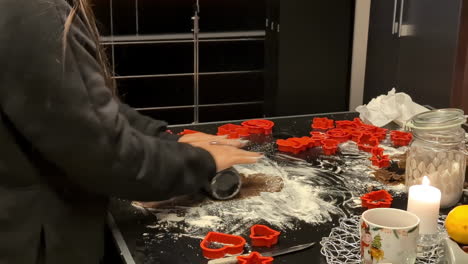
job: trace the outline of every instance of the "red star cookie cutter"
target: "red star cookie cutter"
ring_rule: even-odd
[[[272,264],[274,259],[271,257],[265,257],[260,254],[261,253],[256,252],[252,252],[249,256],[238,256],[237,258],[238,260],[238,264]]]
[[[259,247],[270,247],[278,243],[279,235],[282,234],[278,231],[272,229],[267,226],[263,225],[255,225],[251,227],[251,233],[250,235],[252,246]]]
[[[228,138],[232,139],[236,139],[241,137],[245,137],[249,136],[249,130],[247,127],[239,126],[241,125],[230,124],[226,124],[219,127],[218,126],[218,131],[217,135],[228,135]]]
[[[216,259],[225,257],[228,254],[232,255],[236,255],[240,254],[244,251],[244,247],[246,243],[245,239],[241,237],[222,233],[213,232],[209,232],[200,244],[204,257],[210,259]],[[212,244],[218,244],[223,247],[218,248],[214,248]]]
[[[365,207],[369,209],[378,208],[388,208],[392,205],[393,198],[391,194],[385,190],[378,190],[380,191],[376,191],[368,193],[362,196],[361,195],[362,207]]]

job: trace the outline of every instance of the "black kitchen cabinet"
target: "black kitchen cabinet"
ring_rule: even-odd
[[[266,68],[265,111],[268,116],[291,115],[324,112],[346,111],[348,104],[352,40],[354,20],[354,1],[291,1],[267,0],[266,40],[265,58]]]
[[[408,93],[417,103],[434,106],[438,108],[449,107],[451,104],[454,82],[457,51],[459,43],[461,18],[461,10],[463,1],[459,0],[448,1],[432,0],[384,0],[371,2],[371,10],[365,83],[364,100],[368,101],[374,97],[386,93],[394,87],[398,91]]]

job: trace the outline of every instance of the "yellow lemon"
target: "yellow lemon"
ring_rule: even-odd
[[[462,205],[456,207],[452,210],[450,212],[447,217],[445,222],[445,226],[450,237],[457,242],[463,244],[468,244],[468,205]]]

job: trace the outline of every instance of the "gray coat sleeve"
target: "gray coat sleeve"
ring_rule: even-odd
[[[87,190],[95,193],[139,200],[157,200],[197,191],[207,184],[215,173],[216,167],[212,156],[205,150],[188,145],[147,135],[133,127],[119,109],[119,103],[115,101],[105,84],[99,65],[95,59],[95,48],[90,38],[90,34],[80,19],[75,20],[69,35],[65,57],[63,59],[61,40],[64,22],[70,8],[63,0],[48,1],[34,0],[3,0],[0,7],[13,11],[0,18],[0,43],[9,43],[0,47],[0,106],[16,128],[47,161],[51,162],[64,171],[69,180]],[[154,129],[160,132],[162,126]]]
[[[120,113],[124,115],[127,119],[131,125],[133,127],[143,133],[147,135],[159,137],[163,139],[177,141],[180,137],[180,136],[172,134],[166,132],[167,130],[167,123],[163,121],[153,119],[149,117],[143,115],[139,113],[131,107],[123,103],[119,103],[119,109]]]

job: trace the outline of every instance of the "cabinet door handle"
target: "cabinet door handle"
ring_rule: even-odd
[[[404,12],[405,0],[401,0],[400,11],[399,19],[398,30],[398,37],[401,37],[401,35],[403,19]]]
[[[398,22],[396,21],[397,9],[397,4],[398,0],[394,0],[393,14],[392,25],[392,35],[397,33],[398,29]]]

